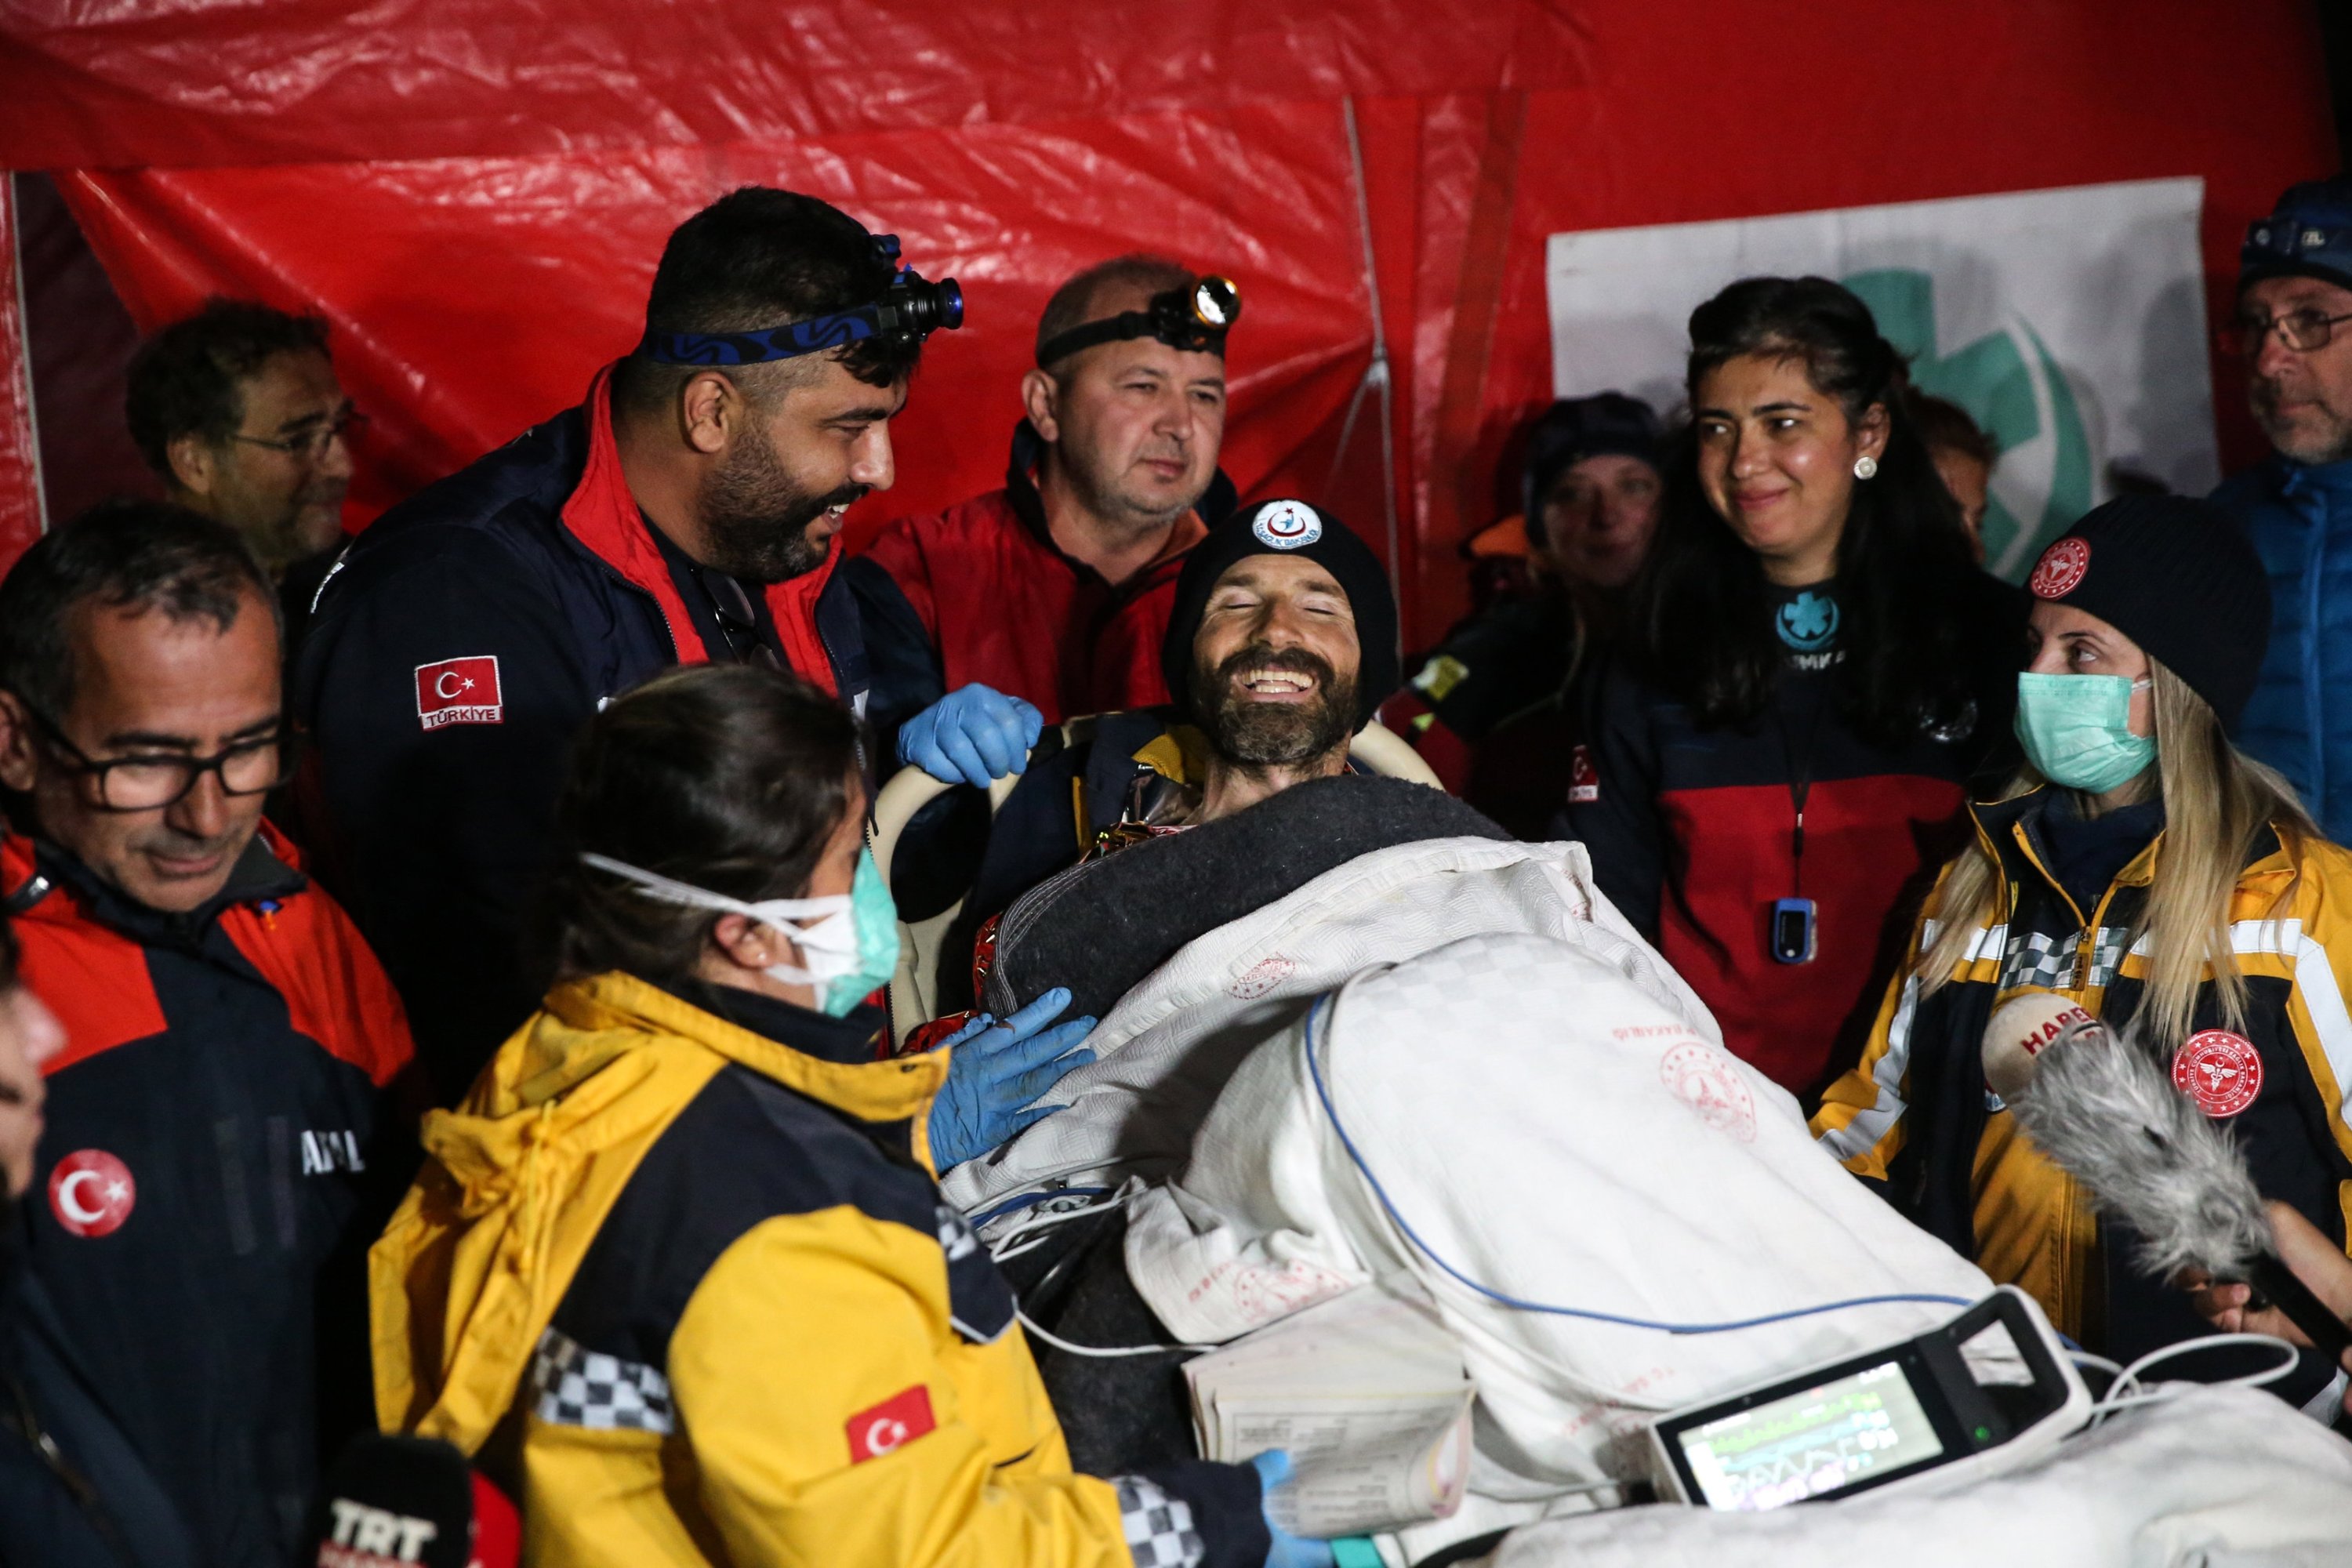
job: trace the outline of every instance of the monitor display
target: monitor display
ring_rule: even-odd
[[[1900,1363],[1891,1361],[1680,1432],[1675,1438],[1707,1507],[1730,1510],[1768,1510],[1836,1491],[1938,1458],[1945,1448]]]

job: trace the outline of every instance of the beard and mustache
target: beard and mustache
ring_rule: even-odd
[[[754,420],[746,424],[733,454],[706,480],[701,496],[702,521],[711,560],[702,563],[743,582],[770,585],[807,574],[824,563],[832,538],[811,538],[810,527],[833,508],[850,504],[868,492],[870,486],[852,482],[812,497],[785,468],[766,431]]]
[[[1192,680],[1196,704],[1215,751],[1230,762],[1256,766],[1295,766],[1322,756],[1347,742],[1356,727],[1358,695],[1355,673],[1340,678],[1327,660],[1302,648],[1278,649],[1254,643],[1213,667],[1197,662]],[[1235,677],[1249,669],[1289,670],[1308,676],[1316,682],[1312,698],[1302,703],[1255,700],[1237,686]]]

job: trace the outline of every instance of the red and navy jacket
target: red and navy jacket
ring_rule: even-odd
[[[351,1435],[368,1415],[364,1253],[415,1163],[414,1123],[399,1105],[413,1049],[399,1000],[348,917],[299,870],[290,846],[265,826],[213,901],[188,914],[166,914],[133,902],[58,848],[13,837],[0,849],[0,883],[22,951],[21,978],[60,1018],[68,1047],[47,1065],[47,1123],[26,1212],[25,1257],[99,1400],[186,1526],[201,1563],[228,1568],[291,1563],[324,1447]]]
[[[976,682],[1033,703],[1049,726],[1073,717],[1154,707],[1169,701],[1160,656],[1182,563],[1192,544],[1237,504],[1234,484],[1219,470],[1192,515],[1180,520],[1167,551],[1128,581],[1115,586],[1055,544],[1034,479],[1045,444],[1025,419],[1013,433],[1005,486],[935,514],[894,520],[843,573],[858,597],[876,672],[875,724],[882,736],[950,690]]]
[[[1855,1059],[1937,868],[1967,841],[1966,788],[1992,755],[2008,756],[2024,611],[2018,592],[1988,577],[1971,723],[1941,731],[1926,728],[1895,751],[1862,735],[1842,712],[1837,606],[1825,589],[1776,594],[1774,614],[1787,653],[1769,712],[1754,726],[1704,728],[1687,708],[1651,687],[1616,653],[1597,668],[1561,833],[1585,842],[1599,886],[1692,986],[1719,1022],[1727,1047],[1801,1098]],[[1814,902],[1816,953],[1810,963],[1780,963],[1770,956],[1769,922],[1776,900],[1800,897]],[[1801,779],[1804,826],[1801,876],[1792,832]]]
[[[302,834],[404,996],[435,1094],[446,1102],[462,1094],[495,1047],[536,1008],[545,977],[530,957],[525,931],[551,843],[553,812],[574,734],[605,701],[667,667],[707,660],[706,642],[622,476],[609,414],[609,369],[591,386],[590,398],[388,511],[359,538],[323,588],[296,664],[291,710],[315,750]],[[764,605],[786,663],[863,716],[868,670],[856,605],[835,574],[839,545],[818,570],[767,588]]]

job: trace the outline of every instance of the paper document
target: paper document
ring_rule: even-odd
[[[1475,1393],[1453,1336],[1427,1311],[1368,1286],[1287,1318],[1185,1365],[1201,1451],[1206,1458],[1236,1462],[1270,1448],[1289,1453],[1295,1479],[1269,1500],[1276,1521],[1295,1532],[1318,1537],[1376,1532],[1452,1514],[1462,1500],[1471,1454],[1471,1408]]]

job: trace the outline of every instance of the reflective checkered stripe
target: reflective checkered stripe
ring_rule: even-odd
[[[1150,1479],[1135,1476],[1113,1478],[1121,1513],[1125,1538],[1136,1568],[1198,1568],[1207,1553],[1189,1503],[1170,1494]]]
[[[1905,979],[1895,1015],[1888,1024],[1885,1047],[1869,1069],[1876,1096],[1872,1105],[1858,1112],[1843,1125],[1825,1128],[1817,1141],[1842,1162],[1868,1153],[1885,1139],[1905,1113],[1904,1081],[1908,1067],[1913,1025],[1923,985],[1915,973]],[[2005,953],[2006,924],[1978,929],[1960,960],[1960,968]],[[1917,952],[1924,952],[1934,945],[1939,927],[1931,918],[1922,921]]]
[[[2101,926],[2093,940],[2091,961],[2083,986],[2074,985],[2074,966],[2085,935],[2082,929],[2060,938],[2039,932],[2021,933],[2003,952],[2000,984],[2004,991],[2024,988],[2053,990],[2104,989],[2116,978],[2126,952],[2127,928]],[[2145,954],[2145,948],[2130,950]]]
[[[530,1373],[530,1396],[533,1414],[542,1422],[594,1430],[635,1430],[667,1436],[675,1430],[675,1414],[668,1382],[662,1373],[650,1366],[587,1349],[551,1326],[543,1332],[535,1350]]]

